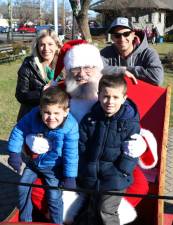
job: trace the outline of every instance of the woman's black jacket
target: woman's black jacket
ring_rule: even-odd
[[[18,72],[18,77],[15,96],[17,99],[21,104],[20,113],[19,111],[18,119],[19,119],[32,109],[34,107],[38,105],[39,105],[40,98],[42,91],[43,87],[47,84],[46,83],[42,77],[39,69],[35,61],[33,56],[30,56],[25,58],[23,63],[20,68]]]

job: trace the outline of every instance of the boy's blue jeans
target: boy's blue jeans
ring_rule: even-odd
[[[63,208],[62,193],[60,190],[54,189],[46,189],[46,195],[51,222],[53,223],[62,224],[63,222]],[[32,184],[35,181],[39,174],[44,178],[44,183],[49,186],[53,186],[58,187],[59,183],[59,179],[55,177],[57,176],[55,174],[54,168],[39,169],[26,167],[24,170],[22,177],[20,181],[22,183],[28,183]],[[33,205],[31,199],[31,194],[32,188],[27,186],[20,186],[18,187],[19,195],[19,205],[20,217],[20,221],[31,222],[32,220],[32,215]]]

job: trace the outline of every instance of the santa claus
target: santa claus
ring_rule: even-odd
[[[92,106],[97,100],[98,82],[102,75],[101,72],[103,68],[103,63],[99,51],[96,47],[81,40],[75,40],[65,43],[61,50],[57,64],[55,74],[55,80],[60,73],[63,67],[65,67],[66,75],[64,83],[66,90],[71,95],[70,108],[71,112],[79,122],[86,113],[90,110]],[[136,167],[134,171],[134,183],[128,188],[126,192],[132,194],[146,194],[148,191],[148,183],[140,167],[147,169],[148,168],[153,168],[157,162],[157,146],[155,138],[150,131],[141,128],[141,133],[133,135],[130,141],[126,142],[126,148],[129,155],[133,157],[139,157],[139,166]],[[85,199],[83,195],[70,192],[64,192],[63,196],[64,204],[64,220],[67,222],[72,222]],[[135,206],[141,201],[141,198],[127,197],[123,197],[118,210],[120,219],[120,224],[126,224],[134,220],[136,216]],[[43,209],[43,201],[45,193],[43,189],[39,189],[33,188],[32,193],[32,198],[33,202],[39,209]],[[36,139],[28,142],[30,148],[37,146],[38,149],[46,145],[41,145],[40,140]],[[146,155],[152,159],[146,161]]]

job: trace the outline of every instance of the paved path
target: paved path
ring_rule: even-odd
[[[167,155],[166,176],[166,182],[165,191],[165,195],[172,196],[173,196],[173,128],[171,128],[169,129],[168,146]],[[173,200],[166,200],[165,203],[165,212],[169,213],[173,213]]]
[[[4,185],[0,184],[0,221],[7,217],[17,204],[17,193],[16,186],[8,185]],[[173,128],[171,128],[169,132],[168,149],[167,159],[166,180],[166,186],[165,195],[173,196]],[[0,180],[11,181],[17,181],[19,180],[19,176],[10,169],[7,164],[7,157],[5,149],[6,149],[6,144],[8,144],[4,141],[0,141]],[[165,212],[169,213],[173,212],[173,201],[168,200],[170,201],[165,201]]]

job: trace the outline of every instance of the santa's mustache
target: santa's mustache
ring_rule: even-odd
[[[83,99],[92,99],[97,97],[98,88],[98,84],[99,80],[101,77],[102,76],[101,73],[97,74],[97,76],[94,76],[94,79],[92,78],[91,77],[86,79],[87,82],[82,84],[77,83],[77,79],[75,78],[69,73],[66,77],[66,90],[71,96],[71,97]],[[83,80],[86,78],[78,76],[78,79]]]
[[[90,78],[86,77],[77,76],[75,80],[77,81],[81,81],[82,80],[88,82],[90,80],[88,79]]]

